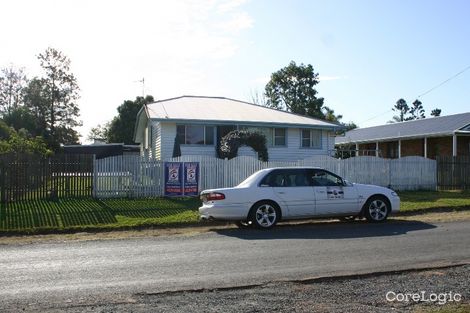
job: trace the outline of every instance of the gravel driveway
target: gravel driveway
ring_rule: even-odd
[[[439,269],[361,277],[329,279],[319,281],[274,283],[253,287],[233,289],[173,292],[156,294],[131,295],[103,303],[96,299],[90,302],[85,301],[78,306],[65,303],[58,303],[36,307],[18,303],[16,307],[3,308],[3,311],[91,312],[362,312],[433,312],[446,307],[449,313],[458,310],[465,313],[470,311],[469,293],[470,271],[470,265],[456,267]],[[395,294],[404,293],[417,293],[423,291],[428,295],[432,293],[461,293],[462,299],[456,306],[456,302],[449,302],[445,305],[423,303],[387,301],[386,294],[392,290]]]

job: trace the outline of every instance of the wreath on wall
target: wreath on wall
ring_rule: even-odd
[[[266,145],[266,138],[263,134],[256,132],[240,130],[235,130],[230,132],[225,136],[221,140],[219,145],[218,154],[220,158],[225,158],[232,159],[238,155],[238,150],[240,146],[244,145],[248,146],[252,148],[257,152],[259,160],[266,162],[268,161],[268,153]]]

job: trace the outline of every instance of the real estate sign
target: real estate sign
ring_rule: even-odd
[[[197,196],[199,191],[199,162],[164,162],[165,174],[165,196]]]
[[[184,170],[184,195],[187,196],[197,196],[199,192],[198,193],[199,171],[199,163],[195,162],[185,162],[183,166]]]
[[[181,196],[183,192],[182,168],[182,163],[178,162],[165,162],[164,166],[165,168],[165,196]]]

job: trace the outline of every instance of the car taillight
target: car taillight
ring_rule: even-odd
[[[214,193],[204,194],[203,196],[203,200],[208,201],[216,201],[223,200],[225,199],[225,195],[221,193],[216,193],[216,192]]]

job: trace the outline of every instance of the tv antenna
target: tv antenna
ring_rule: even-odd
[[[141,80],[133,81],[136,82],[141,83],[142,85],[142,96],[144,99],[145,95],[145,80],[144,76]]]

